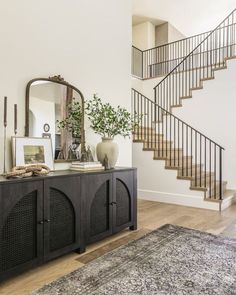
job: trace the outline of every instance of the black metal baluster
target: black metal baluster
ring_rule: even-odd
[[[150,125],[151,127],[150,120],[151,116],[150,115],[151,108],[149,99],[148,102],[148,130],[150,130]],[[148,131],[147,136],[147,148],[150,149],[151,148],[150,145],[150,135]]]
[[[180,129],[179,131],[180,127],[179,129],[180,125],[179,127],[180,123],[179,125],[180,120],[178,118],[178,168],[180,165],[180,160],[179,162],[180,158],[179,152],[180,146]]]
[[[171,142],[172,138],[171,134],[172,136],[171,132],[172,134],[172,121],[171,120],[172,116],[170,115],[169,114],[170,121],[169,119],[170,123],[169,121],[170,127],[169,141]],[[172,164],[172,149],[169,149],[170,155],[170,167]],[[175,149],[174,152],[175,154]]]
[[[212,189],[210,188],[212,188],[211,183],[211,177],[212,173],[211,168],[211,139],[209,142],[209,169],[210,173],[209,178],[209,198],[211,198]]]
[[[166,123],[166,141],[168,141],[168,114],[166,113],[165,112],[166,116],[165,115]],[[166,149],[165,156],[167,159],[167,145],[166,143]]]
[[[223,199],[223,195],[222,182],[222,148],[219,148],[219,175],[220,183],[219,188],[220,193],[219,195],[221,201]]]
[[[186,166],[186,171],[188,171],[188,154],[189,156],[188,149],[188,125],[186,125],[186,155],[187,159]],[[191,159],[191,164],[192,162],[192,157]]]
[[[199,146],[200,150],[200,166],[202,162],[202,136],[200,133],[200,148]],[[202,185],[202,169],[200,169],[200,188]]]
[[[205,157],[204,162],[204,186],[206,189],[206,170],[207,168],[206,169],[207,165],[206,167],[207,156],[206,158],[207,149],[206,142],[207,144],[206,136],[205,138],[205,142],[204,157]]]
[[[197,154],[197,132],[195,129],[195,186],[197,186],[197,164],[198,166],[197,161],[197,157],[198,159]]]
[[[182,176],[184,176],[184,126],[182,121]]]
[[[193,158],[193,130],[191,127],[191,154],[193,160]],[[192,160],[191,169],[191,178],[193,175],[193,166],[192,168],[193,164],[193,162]],[[187,175],[188,177],[188,172]]]
[[[151,142],[151,147],[153,150],[153,131],[152,127],[153,121],[153,113],[154,109],[153,111],[154,107],[153,109],[153,103],[151,103],[151,119],[150,126],[151,126],[150,130],[149,134],[150,132]]]
[[[158,134],[160,134],[160,114],[159,106],[157,106],[158,118]],[[160,157],[160,139],[158,139],[158,157]],[[161,133],[162,135],[163,133],[164,132]],[[161,136],[163,137],[165,135]]]
[[[214,142],[214,197],[216,200],[217,196],[217,190],[216,179],[217,175],[216,166],[216,145]]]

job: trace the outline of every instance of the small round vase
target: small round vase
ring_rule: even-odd
[[[98,161],[99,161],[103,164],[106,156],[107,154],[108,161],[108,165],[110,169],[114,168],[118,158],[119,152],[118,144],[114,142],[113,143],[113,138],[107,138],[103,137],[101,142],[97,144],[96,151]]]

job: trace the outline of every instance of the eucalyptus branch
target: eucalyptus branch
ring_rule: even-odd
[[[93,129],[95,133],[99,134],[105,137],[110,137],[112,138],[117,135],[120,135],[124,137],[129,137],[134,128],[140,121],[141,117],[136,114],[132,115],[126,109],[119,106],[116,108],[112,107],[109,103],[103,103],[101,99],[95,93],[92,99],[86,102],[85,110],[88,117],[90,121],[90,127]]]

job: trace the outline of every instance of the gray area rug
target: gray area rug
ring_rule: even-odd
[[[66,295],[71,294],[75,295],[79,294],[83,295],[102,294],[116,295],[120,294],[125,295],[145,294],[146,295],[186,295],[200,295],[204,294],[211,295],[232,295],[236,294],[236,240],[212,235],[198,231],[170,225],[166,225],[150,233],[139,239],[106,254],[94,260],[83,267],[42,288],[31,294],[36,295],[52,295],[61,294]]]

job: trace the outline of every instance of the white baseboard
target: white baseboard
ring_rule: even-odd
[[[148,190],[138,189],[138,198],[141,199],[152,201],[179,205],[192,207],[206,209],[214,210],[219,211],[220,209],[220,204],[216,202],[213,202],[205,201],[202,196],[184,195],[162,192]],[[222,202],[222,210],[231,205],[231,203],[229,204],[224,204],[224,206]]]
[[[236,198],[235,195],[233,195],[224,200],[223,201],[221,204],[221,211],[222,211],[229,207],[236,202]]]

